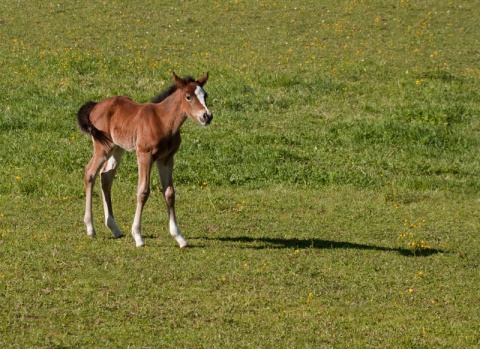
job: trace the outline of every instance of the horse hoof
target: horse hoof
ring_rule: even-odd
[[[180,245],[181,250],[182,249],[185,249],[190,247],[189,243],[186,241],[185,242],[185,243]]]
[[[135,241],[136,245],[136,247],[145,247],[145,241],[144,243],[143,239],[141,240],[137,240]]]

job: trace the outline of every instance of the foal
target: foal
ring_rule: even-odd
[[[206,104],[207,95],[202,87],[208,81],[208,73],[196,81],[189,77],[182,79],[173,73],[174,84],[166,91],[154,98],[153,103],[139,104],[124,96],[115,96],[99,102],[87,102],[79,109],[77,118],[79,130],[92,136],[94,153],[92,158],[85,169],[86,205],[84,220],[88,236],[95,237],[92,209],[92,194],[97,173],[101,173],[102,194],[105,216],[105,224],[117,238],[124,236],[114,220],[111,196],[111,189],[115,174],[125,150],[136,152],[138,167],[137,205],[131,232],[137,247],[145,246],[141,233],[141,219],[144,206],[149,196],[151,166],[155,163],[159,174],[168,211],[170,233],[182,248],[187,247],[188,243],[181,234],[175,217],[175,193],[172,180],[173,160],[181,142],[180,128],[188,116],[203,126],[207,126],[213,117]]]

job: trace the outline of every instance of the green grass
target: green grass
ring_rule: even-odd
[[[478,7],[475,1],[460,4],[450,1],[236,1],[123,1],[46,3],[35,0],[0,4],[0,284],[0,342],[3,347],[34,348],[96,347],[311,348],[472,348],[480,346],[478,302],[480,295],[478,232],[480,225],[478,193],[480,189],[479,84],[480,73]],[[83,171],[92,153],[91,141],[76,129],[76,111],[84,102],[122,93],[144,103],[171,84],[171,72],[198,77],[209,70],[209,106],[216,116],[208,129],[187,121],[182,130],[183,144],[175,159],[174,179],[177,191],[177,212],[181,229],[193,248],[181,251],[170,236],[158,178],[154,178],[143,221],[147,248],[137,250],[130,236],[116,241],[103,225],[99,187],[93,200],[98,238],[88,240],[82,220],[84,207]],[[118,224],[127,234],[134,214],[137,173],[134,154],[127,154],[112,189]]]

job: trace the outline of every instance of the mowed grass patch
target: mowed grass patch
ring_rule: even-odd
[[[476,200],[453,200],[435,192],[395,208],[381,196],[369,191],[355,192],[343,189],[324,191],[279,188],[241,193],[212,187],[208,191],[204,188],[180,188],[178,206],[181,227],[193,246],[190,250],[179,250],[168,234],[162,201],[157,194],[153,196],[145,216],[146,249],[136,249],[130,236],[116,241],[97,221],[98,237],[92,240],[83,235],[83,223],[73,214],[83,206],[73,202],[71,211],[52,214],[47,204],[33,209],[25,202],[15,201],[16,207],[26,211],[21,221],[8,211],[2,214],[2,265],[1,286],[4,299],[9,306],[2,315],[2,340],[5,345],[26,346],[174,346],[187,347],[194,343],[199,346],[217,347],[229,343],[234,346],[331,346],[353,342],[359,347],[373,345],[390,347],[418,345],[433,346],[456,346],[459,335],[466,346],[476,344],[475,308],[471,307],[477,296],[468,286],[478,281],[478,254],[474,234],[462,234],[471,229],[464,216],[477,204]],[[413,232],[431,246],[415,256],[409,242],[399,237],[405,230],[404,221],[423,221],[423,227]],[[126,230],[133,212],[133,203],[127,206],[119,200],[118,219]],[[52,202],[56,207],[64,203]]]
[[[156,2],[144,0],[135,2],[125,1],[43,3],[37,1],[0,4],[0,247],[0,294],[5,310],[0,315],[0,342],[6,347],[386,347],[478,347],[478,263],[479,117],[478,10],[474,3],[394,1],[300,1]],[[83,174],[92,153],[91,140],[76,129],[76,111],[86,101],[122,94],[144,103],[171,84],[172,70],[181,76],[211,74],[206,88],[214,120],[206,130],[189,121],[183,126],[183,144],[174,161],[179,225],[193,247],[183,252],[168,235],[166,214],[158,178],[152,176],[152,195],[146,207],[143,224],[147,247],[137,250],[129,234],[136,201],[137,171],[134,154],[126,154],[113,188],[115,217],[127,237],[116,241],[103,225],[100,189],[95,187],[94,210],[98,238],[91,240],[85,237]]]

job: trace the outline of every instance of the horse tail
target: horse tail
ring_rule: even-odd
[[[90,135],[97,141],[105,145],[110,144],[111,140],[107,133],[96,128],[91,122],[89,117],[92,111],[97,104],[97,102],[89,101],[82,106],[78,111],[77,116],[77,123],[80,130],[85,133]]]

